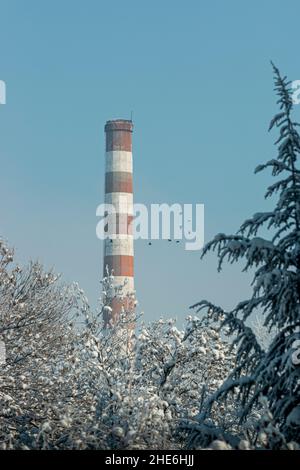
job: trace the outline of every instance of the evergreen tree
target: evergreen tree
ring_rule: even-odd
[[[230,392],[237,392],[237,402],[240,407],[241,422],[245,422],[250,413],[258,407],[262,396],[267,398],[270,415],[277,428],[282,441],[291,440],[300,441],[300,367],[294,359],[297,355],[296,347],[300,344],[300,178],[300,171],[297,166],[300,150],[300,138],[297,129],[298,124],[293,121],[292,114],[293,104],[290,83],[286,77],[282,77],[278,69],[272,64],[274,72],[275,91],[278,96],[280,111],[271,121],[269,129],[278,128],[279,136],[275,143],[278,148],[277,157],[256,168],[255,173],[270,167],[277,181],[267,188],[266,197],[276,196],[276,203],[273,211],[257,213],[251,218],[245,221],[236,235],[219,234],[204,247],[202,256],[215,249],[219,259],[218,270],[221,270],[224,260],[233,263],[242,259],[245,263],[244,270],[254,269],[252,298],[240,302],[232,311],[226,312],[221,308],[205,300],[193,305],[199,310],[205,309],[209,316],[220,322],[220,328],[226,327],[227,334],[233,335],[233,342],[237,347],[236,366],[221,388],[208,400],[199,418],[201,422],[208,418],[213,402],[227,397]],[[273,337],[268,347],[264,349],[260,344],[248,321],[253,314],[259,312],[262,316],[264,325]],[[263,228],[267,228],[271,238],[258,237],[258,232]]]

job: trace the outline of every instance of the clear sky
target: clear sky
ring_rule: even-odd
[[[270,58],[293,80],[300,79],[299,46],[300,2],[296,1],[189,0],[185,1],[99,0],[0,0],[0,80],[5,80],[7,87],[7,104],[0,107],[0,233],[14,246],[19,260],[39,259],[49,267],[53,266],[67,281],[78,280],[94,305],[100,292],[99,280],[102,268],[102,246],[96,235],[96,207],[104,198],[104,126],[106,119],[129,118],[132,109],[134,121],[134,173],[135,201],[141,203],[205,203],[205,237],[207,242],[216,232],[234,232],[243,220],[254,213],[270,207],[263,199],[265,185],[272,179],[267,175],[253,175],[254,166],[274,155],[273,142],[275,136],[268,135],[267,128],[270,119],[276,110]],[[136,241],[136,287],[141,309],[147,321],[163,316],[176,316],[181,320],[187,315],[189,305],[205,297],[229,308],[249,293],[249,277],[237,268],[227,267],[221,275],[216,272],[216,259],[211,256],[200,262],[200,252],[185,251],[183,245],[156,240],[150,247],[146,241]],[[300,120],[300,106],[295,115]]]

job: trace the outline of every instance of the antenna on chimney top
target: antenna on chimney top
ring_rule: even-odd
[[[133,119],[133,111],[131,111],[131,119],[130,119],[132,123]]]

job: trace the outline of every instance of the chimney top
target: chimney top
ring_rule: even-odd
[[[116,119],[114,120],[110,120],[106,122],[105,127],[105,132],[115,131],[123,131],[132,132],[133,130],[133,124],[132,120],[120,119]]]

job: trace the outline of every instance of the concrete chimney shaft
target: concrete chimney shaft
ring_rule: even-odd
[[[105,240],[104,245],[104,276],[106,276],[106,267],[108,267],[109,272],[113,271],[114,279],[114,283],[117,285],[123,284],[126,279],[126,285],[124,289],[124,294],[134,291],[134,254],[132,229],[133,209],[133,172],[132,149],[132,137],[133,125],[132,121],[119,119],[108,121],[105,126],[106,139],[105,190],[105,203],[114,205],[116,212],[116,221],[114,233]],[[111,303],[112,312],[108,314],[105,320],[107,326],[112,325],[116,322],[122,308],[128,309],[133,306],[128,304],[128,300],[120,301],[114,298]]]

